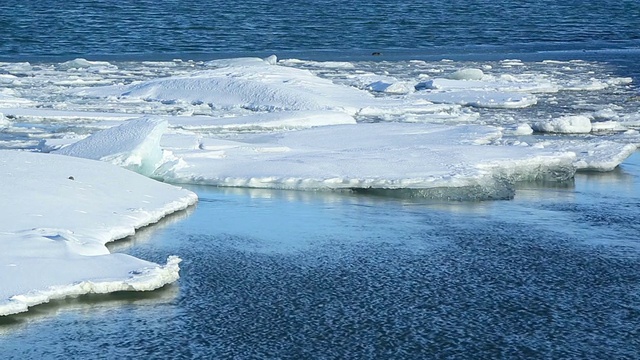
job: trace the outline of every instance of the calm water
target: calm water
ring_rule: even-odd
[[[551,187],[528,185],[518,191],[515,200],[477,203],[439,203],[343,194],[196,188],[201,203],[113,245],[112,249],[162,263],[172,253],[184,258],[180,281],[157,292],[82,297],[36,307],[25,314],[0,318],[0,359],[48,358],[394,358],[527,358],[634,359],[640,356],[640,159],[638,152],[619,169],[607,174],[579,174],[573,183]],[[353,59],[381,51],[383,60],[419,54],[441,58],[447,53],[470,59],[541,53],[545,59],[552,54],[619,63],[620,76],[639,76],[633,58],[640,48],[640,1],[429,1],[279,1],[65,1],[3,0],[0,6],[0,60],[35,61],[45,59],[90,58],[145,59],[284,54],[295,54],[317,59]]]

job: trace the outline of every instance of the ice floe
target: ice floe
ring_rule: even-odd
[[[124,254],[110,254],[105,243],[133,234],[136,229],[157,221],[169,214],[187,207],[196,201],[196,196],[191,192],[152,180],[127,170],[101,162],[64,156],[17,151],[2,151],[0,155],[1,197],[0,215],[3,219],[0,228],[0,316],[26,311],[28,307],[68,296],[129,290],[152,290],[178,279],[178,258],[171,256],[165,265],[159,265]]]
[[[263,60],[244,59],[236,62],[219,62],[214,65],[222,66],[216,69],[199,71],[188,76],[157,79],[129,85],[88,89],[79,91],[78,95],[103,97],[116,96],[124,98],[136,98],[159,101],[178,101],[192,103],[205,103],[216,109],[227,109],[240,108],[259,111],[294,110],[342,110],[353,115],[364,105],[371,103],[373,98],[370,94],[350,87],[337,85],[329,80],[320,78],[306,70],[278,66]]]
[[[515,182],[530,180],[565,180],[573,176],[575,153],[567,151],[505,145],[491,145],[503,135],[500,129],[488,126],[469,125],[453,126],[426,124],[375,123],[326,126],[289,132],[248,134],[232,140],[204,134],[197,136],[173,133],[165,143],[172,153],[161,157],[163,162],[157,162],[158,156],[153,155],[154,171],[145,174],[170,182],[224,186],[305,190],[369,189],[404,189],[419,190],[438,189],[439,197],[465,199],[459,189],[471,189],[465,196],[469,199],[494,199],[499,192],[504,199],[514,195],[508,191]],[[57,152],[107,161],[123,166],[122,158],[144,158],[142,154],[157,154],[160,150],[159,131],[167,129],[163,120],[143,118],[129,121],[117,127],[99,132]],[[121,133],[137,132],[139,140],[135,142]],[[452,196],[442,189],[451,189],[456,195]],[[95,148],[102,144],[109,144],[99,151]],[[147,134],[148,142],[142,134]]]
[[[592,129],[591,119],[589,117],[582,115],[573,115],[571,116],[564,116],[548,121],[535,122],[531,124],[532,129],[539,132],[560,133],[568,134],[577,133],[590,133]]]
[[[516,181],[542,179],[555,171],[560,180],[572,177],[574,170],[572,163],[576,155],[569,152],[541,151],[512,146],[496,146],[488,145],[492,140],[501,136],[499,129],[485,126],[450,126],[390,123],[341,125],[275,134],[264,134],[244,137],[242,141],[219,140],[209,137],[198,149],[173,152],[184,162],[177,166],[163,168],[155,174],[168,182],[206,184],[210,185],[307,190],[366,188],[393,189],[410,189],[461,188],[472,187],[480,193],[468,195],[472,199],[490,198],[496,187],[513,185]]]

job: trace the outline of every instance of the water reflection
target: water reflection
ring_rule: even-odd
[[[185,220],[196,211],[196,206],[191,206],[185,209],[166,216],[157,222],[138,229],[136,231],[134,235],[105,244],[110,251],[111,252],[124,252],[131,247],[143,244],[153,240],[163,230]]]
[[[140,311],[157,311],[158,308],[171,304],[179,294],[179,287],[175,285],[168,285],[157,290],[148,292],[119,292],[107,294],[90,294],[58,300],[53,300],[48,303],[32,307],[26,312],[13,315],[0,317],[0,346],[4,336],[15,336],[16,332],[24,331],[40,322],[54,322],[66,317],[80,318],[87,317],[106,317],[115,310],[122,310],[126,309]]]

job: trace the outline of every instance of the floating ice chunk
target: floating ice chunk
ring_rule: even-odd
[[[157,221],[169,214],[186,208],[197,200],[196,195],[186,190],[152,180],[135,173],[102,162],[57,155],[3,150],[0,159],[0,196],[3,200],[0,207],[0,269],[0,316],[25,311],[30,306],[69,296],[91,293],[103,293],[115,291],[152,290],[178,279],[178,258],[172,257],[162,266],[124,254],[111,254],[103,244],[133,234],[136,229]]]
[[[616,112],[616,111],[610,108],[607,108],[596,111],[591,115],[594,120],[602,121],[606,121],[615,120],[619,119],[619,115]]]
[[[610,78],[605,81],[610,85],[627,85],[633,83],[633,78],[629,77],[617,77],[613,78]]]
[[[593,91],[606,89],[610,85],[607,83],[593,78],[590,82],[585,82],[578,80],[573,81],[563,85],[561,89],[565,91]]]
[[[367,88],[372,91],[385,93],[392,94],[407,94],[412,92],[415,90],[415,86],[406,82],[388,82],[381,80],[368,84]]]
[[[439,189],[426,192],[432,196],[437,193],[446,198],[448,194],[460,193],[462,188],[468,199],[490,198],[498,193],[505,194],[514,181],[547,177],[566,179],[573,176],[575,153],[559,153],[522,147],[482,145],[500,137],[500,129],[483,126],[459,126],[455,127],[419,124],[377,123],[366,124],[330,126],[283,133],[248,136],[239,141],[212,139],[198,150],[176,151],[175,155],[180,157],[186,165],[178,168],[165,167],[154,175],[170,182],[207,184],[211,185],[308,190],[357,188],[368,189]]]
[[[484,108],[524,108],[537,104],[537,97],[529,94],[494,91],[468,90],[458,90],[460,91],[430,92],[416,93],[417,97],[436,103],[441,103],[454,104]]]
[[[466,69],[461,69],[456,71],[448,76],[448,78],[456,80],[480,80],[484,77],[484,73],[482,70],[473,68],[468,68]]]
[[[102,61],[89,61],[83,58],[78,58],[73,60],[72,60],[58,64],[57,69],[62,70],[78,69],[96,67],[103,67],[118,68],[108,62]]]
[[[488,81],[476,80],[463,80],[439,78],[430,79],[419,83],[415,86],[416,90],[422,90],[426,89],[437,90],[471,90],[494,91],[516,92],[537,93],[557,92],[560,86],[552,84],[547,81],[518,81],[510,76],[504,75],[498,80]]]
[[[519,59],[504,59],[506,60],[501,60],[500,63],[503,67],[509,67],[520,66],[524,66],[524,63]]]
[[[592,122],[592,131],[595,132],[620,131],[625,131],[628,129],[616,121],[599,121],[597,122]]]
[[[522,123],[524,124],[518,124],[514,131],[513,132],[514,135],[530,135],[534,132],[530,125],[528,124]]]
[[[167,120],[159,118],[141,118],[127,121],[118,126],[100,131],[84,139],[55,151],[58,154],[66,155],[104,161],[147,175],[151,174],[161,164],[164,155],[159,145],[161,138],[168,126]]]
[[[583,115],[572,115],[570,116],[565,116],[547,121],[535,122],[530,125],[536,132],[557,133],[590,133],[592,130],[591,118]]]
[[[176,281],[179,277],[179,258],[174,256],[169,257],[166,264],[161,266],[122,254],[116,254],[93,256],[77,256],[70,254],[58,257],[42,254],[49,249],[44,243],[31,258],[12,259],[11,267],[0,270],[0,280],[3,286],[0,292],[0,317],[27,311],[29,307],[55,300],[87,294],[102,294],[120,291],[151,291]],[[0,237],[0,243],[9,255],[13,254],[15,240],[3,234]],[[24,239],[35,244],[35,239]]]
[[[263,59],[267,64],[272,65],[276,65],[276,64],[278,60],[276,55],[271,55]]]
[[[617,167],[627,158],[637,150],[636,144],[627,144],[615,141],[603,140],[597,138],[590,140],[551,140],[542,142],[537,145],[550,150],[561,151],[570,151],[576,154],[576,158],[574,165],[578,170],[587,171],[610,171]]]

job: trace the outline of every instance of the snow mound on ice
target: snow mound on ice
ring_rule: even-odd
[[[55,151],[58,154],[105,161],[149,176],[161,163],[163,159],[163,153],[160,147],[160,140],[168,126],[167,120],[159,118],[141,118],[127,121],[118,126],[97,132],[91,136]]]
[[[590,133],[592,129],[591,121],[589,117],[581,115],[574,115],[570,116],[565,116],[544,122],[534,122],[531,126],[533,130],[538,132],[570,134],[571,133]]]

